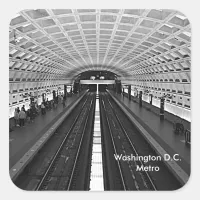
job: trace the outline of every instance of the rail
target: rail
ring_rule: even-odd
[[[69,182],[67,188],[67,190],[70,190],[71,185],[74,174],[75,169],[78,158],[80,151],[83,139],[83,138],[85,134],[86,127],[88,122],[89,114],[90,113],[93,101],[93,99],[90,103],[89,111],[86,119],[86,123],[84,124],[83,133],[81,137],[81,138],[78,148],[75,159],[72,171],[70,177]]]
[[[106,114],[106,109],[105,104],[103,99],[102,98],[102,103],[104,108],[106,119],[108,126],[108,127],[110,134],[112,142],[112,143],[114,150],[114,151],[116,155],[118,154],[117,151],[113,137],[113,135],[110,124],[108,118]],[[126,192],[127,188],[125,184],[124,177],[122,171],[121,166],[119,162],[119,160],[116,160],[120,175],[122,183],[123,188]]]
[[[109,99],[108,100],[108,101],[112,110],[115,115],[117,120],[127,139],[132,148],[132,149],[136,156],[140,156],[139,155],[135,147],[134,146],[134,145],[127,133],[121,121],[115,111]],[[146,175],[151,186],[151,189],[156,190],[156,187],[148,172],[146,171],[143,172],[146,174]],[[141,167],[142,165],[145,166],[145,164],[140,160],[139,160]]]
[[[81,114],[89,98],[90,97],[88,97],[83,104],[82,108],[81,106],[81,111],[79,113],[76,117],[71,127],[70,128],[70,129],[63,140],[60,146],[54,155],[49,166],[46,171],[43,177],[39,183],[36,188],[36,190],[41,190],[42,185],[43,185],[45,180],[46,180],[49,173],[51,169],[54,164],[57,157],[59,153],[63,147],[63,146],[68,138],[76,123],[79,118],[79,117]]]

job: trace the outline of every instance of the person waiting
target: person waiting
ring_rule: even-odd
[[[62,99],[63,109],[65,106],[65,98]]]
[[[33,122],[34,117],[33,106],[31,106],[30,109],[30,114],[29,112],[30,116],[30,122]]]
[[[39,115],[38,114],[38,108],[36,102],[33,107],[34,107],[35,116]]]
[[[49,109],[49,104],[48,97],[46,101],[45,104],[46,102],[45,106],[48,111]]]
[[[15,108],[14,116],[15,126],[15,127],[19,126],[19,113],[17,108]]]
[[[41,105],[41,110],[43,116],[45,113],[45,106],[43,102]]]
[[[18,115],[20,111],[19,107],[18,106],[17,109]]]
[[[26,116],[25,111],[24,113],[23,107],[19,113],[19,115],[20,127],[24,127],[24,123]]]
[[[22,107],[22,108],[25,113],[26,113],[25,106],[24,104]]]
[[[28,109],[26,113],[27,122],[30,123],[30,109]]]

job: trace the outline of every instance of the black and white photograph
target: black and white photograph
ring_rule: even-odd
[[[38,7],[33,9],[21,9],[18,13],[14,13],[9,25],[9,156],[9,173],[11,181],[16,187],[26,191],[157,191],[177,191],[188,183],[191,171],[191,120],[191,42],[192,34],[190,21],[186,15],[177,9],[143,9],[127,6],[128,9],[94,9],[78,9],[66,7],[48,9]]]

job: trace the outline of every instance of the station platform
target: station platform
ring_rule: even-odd
[[[70,108],[73,103],[83,95],[84,91],[83,91],[78,94],[74,94],[70,97],[67,97],[67,98],[64,109],[62,103],[58,104],[57,108],[51,109],[52,110],[47,110],[45,115],[43,115],[39,114],[34,120],[34,121],[29,123],[25,123],[25,127],[12,127],[13,131],[12,130],[9,134],[9,169],[11,169],[20,159],[37,141],[66,111]]]
[[[124,107],[126,111],[130,112],[130,113],[137,121],[157,142],[169,155],[179,154],[181,158],[181,160],[178,164],[189,176],[190,172],[190,145],[185,145],[184,135],[178,135],[174,133],[173,124],[170,120],[160,120],[160,116],[149,109],[146,109],[144,106],[140,107],[138,102],[132,101],[134,100],[129,100],[128,97],[118,94],[111,90],[109,90],[110,95],[119,101]],[[191,125],[190,124],[189,122],[184,124],[187,128]],[[152,106],[153,107],[152,105],[148,104],[148,106]]]

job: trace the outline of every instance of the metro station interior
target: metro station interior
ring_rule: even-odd
[[[9,26],[9,171],[12,182],[19,188],[26,190],[107,191],[172,191],[183,187],[190,177],[191,131],[191,33],[190,22],[184,14],[174,10],[140,9],[36,9],[34,10],[23,10],[13,16]]]

